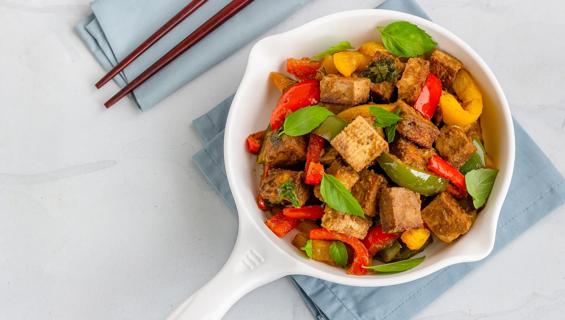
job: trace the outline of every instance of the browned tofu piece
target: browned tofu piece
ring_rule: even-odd
[[[306,160],[307,142],[305,136],[292,137],[284,134],[280,136],[272,131],[268,131],[264,140],[265,156],[265,162],[273,166],[280,167],[290,166],[302,162]]]
[[[334,161],[326,171],[327,173],[332,175],[343,184],[346,189],[349,190],[354,186],[359,179],[359,174],[350,166],[345,163],[339,159]]]
[[[339,153],[333,147],[329,146],[329,148],[325,149],[325,150],[320,159],[320,162],[325,165],[329,165],[334,161],[339,158]]]
[[[359,116],[350,123],[337,135],[332,139],[331,144],[338,152],[341,156],[355,171],[359,172],[365,168],[383,152],[388,150],[388,144],[383,137],[379,135],[375,129],[367,120]]]
[[[481,127],[479,121],[478,121],[473,122],[473,123],[463,127],[462,128],[466,135],[472,140],[473,138],[478,139],[482,142],[482,132]]]
[[[441,130],[436,142],[435,146],[441,156],[445,158],[452,165],[457,168],[463,165],[468,158],[476,151],[476,149],[471,140],[460,127],[451,125],[445,125]]]
[[[453,197],[446,192],[442,192],[422,210],[422,217],[427,226],[437,238],[444,242],[449,243],[456,239],[460,236],[468,232],[471,227],[473,220],[472,215],[465,213],[464,211]]]
[[[389,233],[401,232],[410,229],[422,227],[423,223],[420,210],[421,208],[421,202],[419,194],[403,187],[394,187],[390,188],[386,188],[381,191],[379,202],[379,212],[383,231]]]
[[[442,82],[444,88],[450,88],[452,85],[456,75],[462,67],[462,63],[458,60],[445,52],[436,49],[432,53],[430,57],[430,71],[439,78]]]
[[[262,198],[270,204],[280,204],[288,206],[295,206],[299,207],[304,205],[310,196],[310,189],[303,182],[302,178],[303,172],[301,171],[295,171],[273,168],[268,171],[266,176],[261,178],[260,187],[260,194]]]
[[[373,66],[372,72],[366,72],[366,74],[373,82],[371,85],[371,94],[373,102],[380,102],[387,103],[391,101],[396,87],[395,84],[402,74],[405,67],[405,63],[401,62],[400,59],[387,52],[377,52],[370,66]]]
[[[435,153],[434,149],[421,148],[409,141],[404,138],[398,137],[390,147],[391,153],[399,158],[404,163],[419,169],[426,171],[427,169],[427,164],[429,160]]]
[[[393,83],[385,81],[377,83],[371,83],[370,89],[371,91],[371,95],[373,99],[373,101],[386,103],[390,101],[392,96],[394,92],[395,87]]]
[[[372,224],[371,220],[360,217],[347,214],[339,212],[330,208],[326,205],[324,215],[322,218],[321,226],[329,230],[348,235],[357,238],[361,239],[365,238],[369,228]]]
[[[335,114],[337,114],[351,107],[352,106],[339,104],[329,103],[324,103],[323,106],[325,107],[331,112]]]
[[[357,105],[365,102],[369,99],[370,89],[370,80],[366,78],[342,77],[334,75],[328,75],[323,77],[320,83],[320,101],[326,103],[331,103],[350,106]]]
[[[430,121],[426,119],[412,107],[401,100],[397,101],[397,106],[401,109],[400,115],[402,119],[397,123],[397,132],[404,137],[422,147],[427,148],[432,148],[433,144],[440,132],[440,130]]]
[[[371,170],[365,169],[360,174],[361,177],[357,183],[352,187],[352,194],[359,202],[365,214],[366,215],[371,217],[376,215],[377,211],[377,200],[379,199],[380,191],[387,186],[387,181],[385,177]]]
[[[405,66],[405,68],[401,78],[396,85],[398,89],[398,98],[407,102],[408,104],[413,105],[417,99],[425,82],[425,81],[429,74],[430,70],[430,62],[422,58],[409,58]]]

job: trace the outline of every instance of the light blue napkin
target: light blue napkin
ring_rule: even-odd
[[[296,276],[290,277],[296,285],[316,319],[348,320],[353,319],[408,319],[430,303],[467,274],[484,263],[482,262],[455,265],[418,280],[401,285],[379,288],[361,288],[344,286],[305,276]],[[518,123],[514,121],[516,137],[516,162],[512,183],[499,220],[495,247],[491,256],[496,254],[502,248],[554,209],[565,202],[565,180]],[[193,159],[206,178],[234,212],[235,206],[225,174],[223,154],[223,131],[233,96],[228,98],[206,114],[194,120],[193,124],[206,145],[204,149],[194,155]],[[379,8],[402,11],[428,18],[414,0],[389,0]]]
[[[273,26],[280,22],[310,0],[260,0],[252,3],[155,75],[133,92],[134,100],[142,110],[148,109],[205,71],[217,64]],[[91,4],[92,14],[77,25],[75,29],[88,48],[107,72],[183,7],[187,5],[188,1],[174,0],[96,0]],[[118,85],[123,86],[132,80],[214,14],[227,4],[230,0],[214,0],[206,3],[125,69],[120,75],[115,78]]]

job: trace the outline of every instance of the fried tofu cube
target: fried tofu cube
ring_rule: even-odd
[[[467,214],[450,194],[446,192],[442,192],[422,210],[422,217],[427,226],[437,238],[446,243],[450,243],[462,235],[468,232],[472,225],[473,221],[473,217],[471,214]]]
[[[435,143],[436,148],[441,156],[445,158],[452,165],[457,168],[461,167],[466,161],[476,150],[476,148],[463,129],[457,126],[450,125],[446,125],[440,130],[440,134]]]
[[[436,49],[432,53],[430,57],[430,71],[440,79],[442,83],[445,88],[450,88],[452,85],[456,75],[462,67],[462,63],[458,60],[445,52]]]
[[[481,141],[482,141],[482,130],[479,122],[478,120],[466,126],[462,127],[462,128],[465,133],[471,140],[473,139],[477,139]]]
[[[404,163],[411,166],[421,170],[427,170],[427,164],[429,160],[436,152],[432,149],[421,148],[404,138],[398,137],[390,147],[391,153],[396,156]]]
[[[326,172],[332,175],[344,185],[347,190],[351,190],[351,189],[356,183],[359,179],[359,174],[350,166],[344,163],[338,159],[333,161],[329,168],[328,168]]]
[[[341,156],[355,171],[359,172],[371,163],[383,152],[388,151],[388,143],[377,132],[374,127],[361,116],[358,116],[337,135],[332,139],[331,144],[338,152]]]
[[[379,202],[379,212],[383,231],[387,233],[396,233],[415,228],[423,227],[423,223],[421,215],[421,202],[419,194],[403,187],[393,187],[382,190]]]
[[[339,158],[339,153],[333,147],[329,146],[330,147],[326,149],[322,155],[320,159],[320,162],[325,165],[329,165]]]
[[[419,96],[421,91],[430,72],[430,62],[422,58],[409,58],[406,64],[401,78],[396,85],[398,89],[398,98],[407,102],[408,104],[413,105]]]
[[[402,119],[397,123],[397,132],[404,137],[422,147],[427,148],[432,148],[434,142],[439,135],[440,131],[433,123],[424,117],[412,107],[407,105],[404,101],[400,100],[396,102],[401,111],[400,115]]]
[[[267,175],[261,178],[260,185],[260,196],[270,204],[279,204],[299,207],[304,205],[310,196],[310,189],[303,182],[302,178],[303,172],[301,171],[295,171],[273,168],[268,171]]]
[[[373,101],[377,102],[388,103],[391,99],[394,92],[395,87],[393,83],[385,81],[381,82],[375,83],[372,83],[370,87],[372,98],[373,96]]]
[[[324,215],[321,221],[321,226],[329,230],[333,231],[354,237],[360,239],[364,239],[372,223],[371,220],[360,217],[342,213],[330,208],[329,206],[326,206]]]
[[[385,177],[371,170],[365,169],[360,174],[361,177],[353,187],[351,191],[353,196],[358,200],[365,214],[366,215],[371,217],[376,215],[377,211],[377,202],[379,198],[381,190],[387,186],[387,181]]]
[[[342,77],[334,75],[325,75],[320,82],[320,101],[323,102],[351,106],[360,104],[368,101],[370,92],[370,80],[366,78]]]
[[[280,167],[285,167],[306,161],[307,143],[305,136],[295,136],[297,137],[289,136],[284,134],[280,136],[275,132],[268,131],[264,139],[265,162],[273,166]]]

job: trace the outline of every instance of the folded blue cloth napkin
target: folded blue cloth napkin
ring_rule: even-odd
[[[134,100],[142,110],[148,109],[202,73],[226,58],[238,49],[245,45],[273,26],[277,24],[310,0],[262,0],[253,2],[189,50],[176,59],[133,92]],[[96,0],[91,4],[92,14],[77,25],[75,29],[95,57],[107,72],[183,7],[187,5],[188,1],[174,0]],[[194,30],[228,3],[230,0],[214,0],[206,3],[194,13],[127,67],[115,80],[121,87],[132,80]]]
[[[408,319],[430,303],[467,274],[484,262],[476,262],[455,265],[418,280],[400,285],[378,288],[362,288],[345,286],[306,276],[296,276],[290,277],[296,285],[316,319],[348,320],[353,319]],[[516,144],[516,162],[512,183],[499,220],[495,247],[491,256],[555,208],[565,202],[565,181],[548,159],[517,122],[515,122]],[[228,111],[233,97],[229,97],[209,112],[192,122],[206,146],[192,158],[211,185],[225,201],[230,208],[235,212],[235,204],[231,194],[225,173],[223,154],[223,132]],[[379,8],[402,11],[428,18],[418,5],[412,0],[389,0]]]

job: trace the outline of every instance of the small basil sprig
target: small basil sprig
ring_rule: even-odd
[[[297,196],[295,183],[292,181],[285,181],[279,188],[279,193],[282,198],[289,201],[295,207],[300,207],[300,203]]]
[[[388,142],[391,143],[394,141],[396,129],[397,122],[401,120],[400,113],[400,109],[395,110],[395,112],[390,112],[382,108],[376,107],[369,107],[370,112],[375,118],[375,126],[383,128]]]
[[[320,192],[325,203],[334,210],[355,216],[364,217],[364,212],[358,201],[356,199],[343,185],[337,178],[329,174],[324,174],[320,187]]]
[[[413,268],[417,266],[423,262],[426,256],[423,257],[405,260],[400,261],[386,264],[370,266],[364,266],[364,268],[375,271],[381,273],[396,273],[406,271]]]
[[[380,33],[384,45],[387,50],[400,57],[413,57],[423,55],[431,51],[437,47],[437,44],[426,32],[415,25],[406,21],[399,21],[388,24],[385,28],[381,26],[377,28]]]
[[[345,244],[340,241],[333,241],[329,249],[330,256],[335,263],[339,266],[344,267],[347,265],[348,261],[348,253]]]
[[[328,117],[333,115],[333,113],[323,107],[316,105],[302,108],[288,115],[284,122],[283,129],[283,133],[289,136],[299,136],[304,135],[309,133],[316,128]]]
[[[465,181],[467,190],[473,199],[473,204],[476,209],[480,208],[485,204],[492,189],[498,172],[498,170],[485,168],[486,169],[479,169],[473,170],[469,172],[465,175]]]
[[[312,241],[311,239],[307,240],[307,241],[305,246],[301,248],[302,252],[303,250],[309,258],[312,258],[313,254],[312,249]]]
[[[324,58],[325,56],[329,55],[346,50],[351,49],[353,48],[349,41],[342,41],[332,46],[326,50],[311,57],[311,59],[316,60],[320,60]]]

